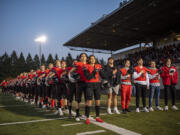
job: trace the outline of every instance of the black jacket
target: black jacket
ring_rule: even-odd
[[[119,84],[120,82],[120,75],[119,68],[114,66],[115,67],[111,67],[108,65],[107,64],[104,68],[105,79],[109,82],[112,87],[113,87]],[[115,76],[117,77],[113,78],[113,73],[112,73],[114,69],[117,69],[117,72]]]

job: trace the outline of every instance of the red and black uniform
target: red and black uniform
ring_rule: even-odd
[[[32,93],[33,95],[32,90],[33,92],[32,88],[33,90],[32,83],[31,84],[33,76],[30,72],[28,75],[28,84],[27,82],[28,90],[28,94],[30,94],[30,96],[28,97],[32,98]]]
[[[38,75],[34,74],[32,76],[32,84],[31,82],[32,88],[32,95],[33,99],[36,93],[36,88],[37,88],[36,84],[35,80],[36,82],[36,76]]]
[[[41,70],[37,70],[36,74],[37,72],[37,76],[38,78],[41,74]]]
[[[77,82],[77,87],[76,96],[76,100],[79,104],[81,101],[83,91],[84,93],[84,97],[86,102],[86,89],[87,87],[86,82],[88,81],[84,73],[84,68],[85,68],[87,64],[85,64],[82,62],[75,62],[74,65],[75,69],[76,67],[76,71],[80,76],[80,81]]]
[[[176,94],[176,90],[175,86],[177,85],[178,81],[178,72],[175,66],[173,66],[167,67],[166,65],[164,66],[163,66],[161,70],[162,70],[162,71],[161,75],[164,87],[164,91],[165,103],[166,107],[168,104],[168,95],[169,91],[170,91],[172,98],[172,105],[175,105]],[[169,75],[172,73],[174,75]]]
[[[123,110],[128,109],[130,100],[131,98],[132,85],[131,82],[131,74],[128,73],[128,70],[130,69],[122,68],[120,69],[121,75],[121,105]]]
[[[53,82],[52,78],[50,81],[49,79],[47,83],[50,85],[46,86],[46,96],[51,98],[52,96],[51,92],[52,93]],[[52,69],[48,69],[44,72],[46,72],[46,78],[48,76],[51,71],[52,73]]]
[[[27,76],[22,75],[24,76],[21,77],[22,81],[22,93],[27,94],[26,83]]]
[[[36,72],[35,85],[35,96],[36,94],[35,99],[36,104],[37,104],[39,95],[40,95],[40,86],[37,82],[38,77],[40,77],[41,70],[37,70]]]
[[[17,78],[17,90],[16,90],[18,94],[21,90],[20,84],[21,78],[19,75]]]
[[[76,91],[77,87],[77,83],[75,82],[69,82],[68,85],[69,86],[69,90],[67,91],[68,99],[68,100],[71,104],[73,100],[74,95],[76,100],[76,95],[77,89]],[[73,67],[67,67],[67,71],[69,72]]]
[[[45,97],[45,79],[43,76],[41,80],[39,80],[39,92],[38,93],[40,97]],[[44,71],[39,71],[38,73],[38,77],[42,76],[43,75],[47,73]]]
[[[103,71],[102,73],[102,68],[100,64],[96,64],[93,66],[89,64],[87,64],[84,70],[84,73],[87,79],[86,84],[87,82],[86,96],[87,100],[92,100],[93,97],[93,95],[95,100],[100,100],[101,93],[100,90],[100,77],[104,78]],[[99,112],[100,108],[99,106],[95,106],[96,113],[96,117],[99,117]],[[90,107],[86,107],[85,113],[87,116],[88,119],[89,117]]]
[[[95,64],[95,66],[94,67],[89,64],[87,64],[85,68],[85,74],[87,79],[86,84],[87,82],[86,96],[87,100],[92,100],[93,95],[94,93],[94,96],[95,100],[99,100],[100,98],[100,82],[99,77],[100,79],[101,65],[99,64]]]
[[[53,89],[53,93],[52,96],[53,94],[52,98],[55,99],[61,99],[62,97],[62,93],[60,85],[61,80],[60,77],[61,68],[59,67],[54,67],[53,66],[52,71],[55,73],[54,78],[58,78],[58,80],[54,85]]]
[[[61,94],[62,98],[67,99],[68,95],[68,90],[69,92],[68,85],[68,79],[67,75],[62,76],[62,72],[63,73],[68,71],[67,68],[63,69],[61,67],[61,71],[60,69],[58,77],[60,80],[60,88],[61,92],[62,96]]]
[[[3,81],[0,85],[2,88],[2,92],[3,94],[6,90],[7,86],[7,81]]]

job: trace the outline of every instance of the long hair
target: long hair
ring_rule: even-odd
[[[88,61],[88,55],[85,53],[81,53],[79,56],[78,61],[80,61],[82,55],[85,55],[87,59],[86,61]]]
[[[90,55],[89,58],[88,62],[90,65],[90,58],[93,57],[95,58],[95,64],[98,64],[98,62],[95,56],[94,55]]]

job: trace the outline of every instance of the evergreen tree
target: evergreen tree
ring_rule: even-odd
[[[11,55],[11,64],[12,66],[16,65],[18,59],[16,51],[14,50]]]
[[[11,71],[10,73],[11,67],[11,62],[9,57],[7,53],[5,51],[4,55],[2,55],[0,62],[1,66],[0,64],[0,79],[1,81],[5,79],[6,78],[11,76]]]
[[[26,59],[26,65],[27,71],[31,71],[29,70],[33,69],[33,61],[32,57],[30,53],[28,53],[28,55]]]
[[[11,71],[10,69],[11,75],[12,77],[16,77],[18,73],[17,72],[17,65],[18,57],[16,51],[14,50],[11,55],[10,59],[11,65]]]
[[[47,66],[49,63],[54,63],[54,61],[52,55],[53,54],[49,54],[49,55],[46,62]]]
[[[58,54],[55,54],[55,61],[58,60],[59,60]]]
[[[46,64],[46,62],[44,54],[42,54],[41,61],[41,65]]]
[[[23,72],[27,71],[26,68],[26,64],[24,56],[22,52],[21,52],[19,57],[17,61],[17,73],[19,74]]]
[[[33,59],[33,69],[35,70],[40,68],[40,60],[38,55],[36,54]]]

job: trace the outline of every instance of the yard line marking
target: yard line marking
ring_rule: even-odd
[[[135,132],[122,128],[119,127],[115,125],[104,122],[103,123],[95,122],[97,121],[93,118],[91,118],[91,123],[92,123],[96,125],[104,128],[116,133],[122,135],[142,135],[140,134]],[[86,119],[84,115],[83,119],[85,120]]]
[[[54,113],[44,114],[45,116],[57,115],[57,114],[55,114],[55,112]],[[66,111],[63,111],[65,114],[70,114],[67,112]],[[76,114],[74,111],[72,111],[72,114],[74,113],[74,114]],[[49,111],[50,112],[50,111]],[[72,115],[73,116],[73,115]]]
[[[107,113],[100,113],[100,117],[101,116],[109,115]],[[94,117],[95,117],[95,115],[91,115]]]
[[[5,123],[1,123],[0,126],[12,125],[23,124],[31,123],[42,122],[48,121],[57,120],[67,119],[69,117],[65,117],[61,118],[47,119],[37,120],[27,121],[15,122]]]
[[[68,126],[79,125],[84,123],[80,122],[78,123],[66,124],[60,125],[64,127]]]
[[[44,110],[39,110],[41,111],[36,111],[39,112],[47,112]]]
[[[92,131],[86,132],[78,133],[75,135],[86,135],[99,133],[106,132],[105,130],[97,130],[96,131]]]
[[[100,116],[109,115],[106,113],[101,113]]]
[[[46,116],[51,116],[56,115],[58,114],[50,113],[48,114],[43,114]]]
[[[14,107],[23,106],[28,106],[26,105],[8,105],[4,106],[0,106],[0,108],[10,107]]]

